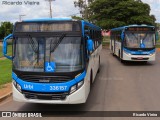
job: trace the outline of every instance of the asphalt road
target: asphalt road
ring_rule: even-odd
[[[76,111],[160,111],[160,53],[157,53],[157,57],[155,62],[141,63],[133,62],[121,63],[117,58],[113,56],[108,49],[103,49],[101,55],[101,66],[100,73],[96,75],[96,79],[92,87],[90,94],[86,103],[78,105],[53,105],[37,104],[21,103],[13,101],[11,96],[7,100],[0,104],[0,111],[41,111],[39,110],[46,111],[44,110],[51,111],[69,111],[67,110]],[[52,117],[47,117],[47,120],[51,119],[70,120],[75,119],[79,120],[80,119],[85,119],[87,120],[91,118],[75,117],[72,118],[63,116],[58,118],[51,114],[47,115]],[[104,117],[96,118],[98,117],[93,117],[90,119],[95,120],[99,119],[101,120],[105,119],[110,120],[133,120],[137,118],[130,118],[124,117],[126,118],[114,117],[108,117],[102,118]],[[146,119],[149,120],[154,119],[152,118],[139,118],[138,120]],[[77,113],[79,117],[83,113]],[[160,118],[154,118],[156,120],[159,120]],[[43,119],[45,118],[40,118]]]

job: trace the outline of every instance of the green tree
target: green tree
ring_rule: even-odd
[[[75,16],[72,16],[72,19],[79,20],[85,20],[81,17]]]
[[[89,5],[95,0],[77,0],[79,1],[74,1],[74,6],[79,8],[80,14],[82,15],[81,18],[82,19],[88,20],[89,14]],[[74,18],[78,18],[79,20],[80,17],[73,16]]]
[[[2,39],[9,34],[12,33],[13,28],[13,24],[9,22],[2,22],[0,28],[0,39]]]
[[[90,4],[89,9],[90,14],[89,15],[90,21],[100,26],[104,29],[110,29],[116,27],[132,24],[142,24],[155,25],[155,20],[156,20],[154,15],[150,15],[150,7],[148,4],[144,3],[140,0],[96,0]]]

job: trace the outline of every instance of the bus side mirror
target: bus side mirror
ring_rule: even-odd
[[[7,42],[3,42],[3,54],[7,54]]]
[[[156,31],[156,35],[155,38],[156,36],[156,41],[160,40],[159,39],[158,31],[157,33]]]
[[[121,34],[121,40],[124,40],[125,35],[123,31]]]
[[[93,43],[94,45],[93,40],[89,39],[87,41],[87,50],[90,52],[94,51],[93,50]]]
[[[12,60],[13,57],[8,55],[7,54],[7,45],[8,47],[7,41],[9,41],[9,39],[13,37],[13,34],[12,34],[8,35],[8,36],[4,38],[3,43],[3,55],[7,58],[11,60]]]

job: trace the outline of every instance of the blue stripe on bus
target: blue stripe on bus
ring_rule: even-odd
[[[84,79],[86,75],[86,71],[84,71],[84,72],[79,75],[79,76],[72,80],[68,82],[62,83],[35,83],[23,81],[23,80],[18,78],[14,72],[12,72],[12,78],[21,86],[22,90],[25,90],[35,92],[68,92],[72,86],[76,84]]]
[[[147,55],[155,53],[156,50],[154,49],[150,51],[132,51],[125,48],[123,48],[125,52],[135,55]]]

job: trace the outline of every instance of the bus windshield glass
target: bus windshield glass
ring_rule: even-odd
[[[54,62],[56,66],[55,71],[56,72],[71,72],[81,70],[83,67],[83,59],[82,61],[83,48],[81,40],[81,37],[69,37],[65,36],[65,34],[60,35],[62,36],[56,37],[34,37],[28,36],[30,37],[25,37],[17,38],[15,45],[15,49],[14,51],[15,56],[13,60],[13,68],[20,71],[40,72],[44,72],[45,70],[45,63],[48,62]]]
[[[125,47],[132,48],[142,48],[141,46],[143,43],[143,48],[151,48],[155,47],[155,33],[149,32],[131,32],[127,31],[125,35],[125,41],[124,43]]]

